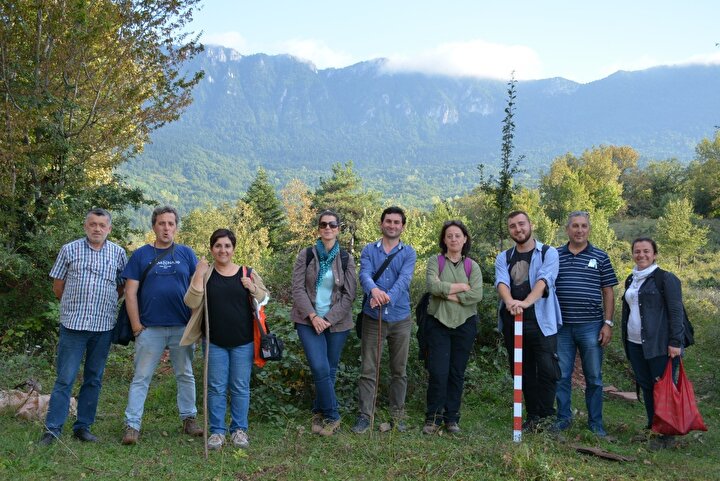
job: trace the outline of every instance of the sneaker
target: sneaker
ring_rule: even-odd
[[[370,419],[363,415],[359,415],[357,419],[356,423],[351,429],[352,432],[358,434],[362,434],[366,432],[370,429]]]
[[[128,426],[122,439],[121,443],[124,445],[134,445],[138,442],[139,438],[139,430],[133,428]]]
[[[568,430],[572,424],[572,419],[557,419],[548,430],[552,433],[557,433]]]
[[[195,418],[190,417],[183,419],[183,432],[188,435],[198,437],[204,434],[203,428],[197,425]]]
[[[453,434],[458,434],[462,431],[461,430],[457,422],[446,422],[445,425],[445,429],[448,433]]]
[[[240,448],[247,448],[249,445],[249,439],[247,433],[243,430],[239,429],[232,433],[231,438],[234,446]]]
[[[677,442],[675,436],[669,435],[656,435],[651,438],[648,443],[648,449],[652,451],[658,451],[662,449],[671,449],[677,446]]]
[[[323,427],[323,417],[321,413],[314,413],[312,417],[311,424],[311,432],[314,434],[319,434]]]
[[[94,435],[86,428],[81,428],[73,432],[73,437],[83,442],[97,442],[98,438]]]
[[[393,418],[390,422],[391,428],[396,430],[399,432],[403,433],[407,431],[407,426],[404,420],[402,419],[397,418]]]
[[[225,434],[213,433],[209,438],[207,442],[207,446],[209,450],[217,450],[221,449],[225,442]]]
[[[322,436],[331,436],[335,434],[340,428],[341,421],[342,420],[338,419],[334,421],[326,420],[324,421],[323,426],[321,430],[318,434]]]
[[[422,433],[426,435],[432,435],[437,433],[440,429],[440,425],[436,424],[432,421],[426,421],[426,422],[422,430]]]

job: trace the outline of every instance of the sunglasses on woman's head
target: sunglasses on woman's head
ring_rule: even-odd
[[[328,222],[321,221],[320,223],[319,221],[319,228],[322,229],[329,227],[332,229],[335,229],[339,227],[338,223],[334,221]]]

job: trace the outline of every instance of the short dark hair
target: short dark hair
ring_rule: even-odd
[[[652,238],[646,237],[639,237],[632,241],[631,251],[634,250],[634,247],[636,243],[643,242],[647,242],[651,244],[653,248],[654,254],[658,254],[658,249],[657,244]]]
[[[237,247],[236,246],[236,237],[233,231],[228,229],[223,228],[215,230],[211,235],[210,238],[210,250],[219,239],[224,237],[228,237],[232,244],[233,248]]]
[[[447,246],[444,240],[444,236],[448,228],[452,226],[455,226],[459,228],[467,239],[461,250],[461,254],[466,257],[470,250],[471,244],[471,237],[467,228],[462,221],[458,220],[449,220],[444,223],[440,233],[439,244],[440,249],[443,254],[447,253]]]
[[[105,209],[96,207],[89,210],[86,215],[85,220],[86,221],[91,215],[108,217],[107,218],[108,220],[108,224],[112,225],[112,217],[109,211]]]
[[[174,214],[176,226],[179,224],[179,218],[177,210],[174,207],[167,205],[161,206],[155,208],[152,213],[151,220],[151,226],[155,225],[157,217],[163,214],[170,213]]]
[[[383,222],[386,215],[389,214],[398,214],[401,216],[402,224],[405,225],[406,223],[406,215],[403,209],[397,206],[390,206],[383,210],[380,221]]]
[[[527,218],[528,222],[531,222],[529,215],[525,211],[521,210],[516,210],[511,212],[507,215],[506,220],[508,220],[519,215],[523,215]]]
[[[320,220],[325,216],[331,216],[335,217],[337,223],[339,224],[342,222],[338,213],[334,211],[329,209],[325,209],[318,214],[316,224],[319,224]]]

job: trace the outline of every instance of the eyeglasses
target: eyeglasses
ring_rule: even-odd
[[[338,223],[334,221],[328,222],[321,221],[320,223],[319,221],[319,228],[322,229],[329,227],[332,229],[335,229],[339,227]]]

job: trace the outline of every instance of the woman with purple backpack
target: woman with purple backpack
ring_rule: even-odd
[[[459,433],[460,406],[464,383],[464,375],[477,332],[477,304],[482,298],[482,275],[478,264],[467,256],[471,246],[471,237],[465,225],[460,220],[451,220],[444,223],[440,234],[439,245],[442,254],[429,258],[427,268],[427,288],[430,294],[427,320],[425,324],[426,364],[429,374],[425,425],[422,432],[429,435],[437,433],[444,422],[446,432],[453,434]]]

